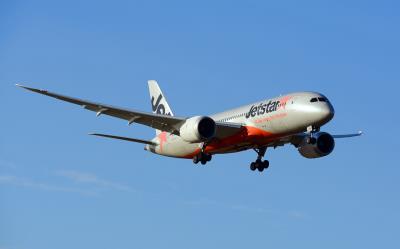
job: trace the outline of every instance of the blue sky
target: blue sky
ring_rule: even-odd
[[[398,151],[399,145],[397,95],[399,90],[400,44],[398,1],[87,1],[16,1],[0,2],[0,103],[2,107],[0,145],[0,249],[94,248],[326,248],[398,248],[400,213]],[[102,132],[148,139],[154,137],[154,130],[136,125],[129,128],[124,121],[105,117],[96,118],[94,114],[75,106],[17,89],[13,84],[20,83],[120,106],[151,111],[146,82],[149,78],[158,80],[175,114],[185,116],[214,113],[230,108],[292,91],[313,90],[326,94],[335,106],[336,117],[322,129],[333,133],[343,133],[364,130],[366,135],[360,138],[337,141],[337,147],[330,157],[313,160],[304,159],[290,146],[268,151],[267,156],[271,163],[270,169],[262,174],[250,171],[248,165],[257,156],[251,151],[216,157],[205,167],[196,167],[190,161],[159,157],[145,152],[142,145],[108,140],[87,136],[88,132]]]

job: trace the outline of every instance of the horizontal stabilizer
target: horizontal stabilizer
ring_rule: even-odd
[[[104,134],[92,133],[88,135],[90,135],[103,137],[115,139],[122,140],[126,141],[139,143],[151,145],[157,145],[157,143],[150,141],[149,141],[138,139],[131,138],[118,136]]]

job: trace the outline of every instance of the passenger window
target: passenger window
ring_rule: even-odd
[[[309,101],[312,102],[317,102],[319,100],[317,98],[313,98]]]

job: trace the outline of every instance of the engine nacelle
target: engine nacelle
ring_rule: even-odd
[[[303,139],[302,143],[299,145],[298,150],[301,155],[307,158],[317,158],[326,156],[330,154],[333,150],[335,146],[335,142],[333,137],[328,133],[324,132],[318,132],[313,135],[313,138],[315,138],[314,143],[310,143],[308,138]]]
[[[188,142],[195,143],[204,142],[209,140],[215,136],[216,130],[216,124],[214,120],[212,118],[204,116],[196,116],[186,120],[186,121],[181,127],[179,133],[180,131],[180,137],[184,140]]]

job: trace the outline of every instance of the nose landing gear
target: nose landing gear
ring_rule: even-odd
[[[309,144],[313,145],[317,143],[317,139],[314,136],[314,134],[320,131],[320,128],[318,127],[313,126],[309,126],[308,128],[307,126],[307,131],[309,134],[309,135],[306,140],[306,143]]]
[[[253,171],[255,171],[257,168],[259,172],[262,172],[269,167],[269,161],[267,160],[262,160],[265,155],[267,147],[263,147],[262,148],[254,149],[258,155],[257,159],[256,161],[251,163],[250,165],[250,169]]]

